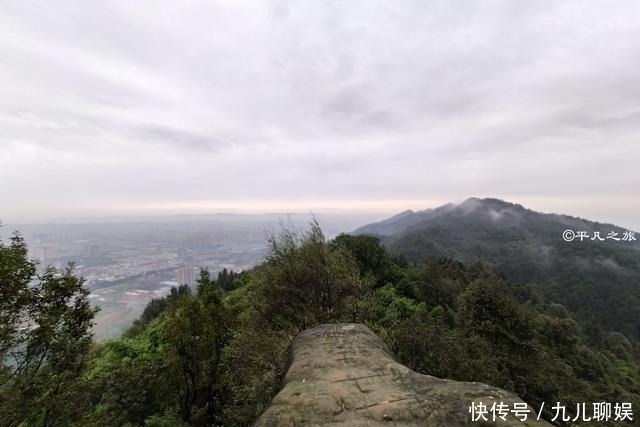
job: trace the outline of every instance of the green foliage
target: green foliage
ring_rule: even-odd
[[[348,251],[355,259],[360,273],[363,278],[368,278],[379,286],[396,281],[401,274],[398,267],[394,262],[394,260],[385,249],[381,246],[380,241],[377,237],[363,235],[353,236],[355,235],[340,234],[329,244],[332,249],[342,247]]]
[[[0,358],[3,368],[0,372],[0,384],[4,384],[10,377],[12,373],[5,363],[10,351],[24,344],[23,342],[26,338],[24,334],[20,334],[20,328],[26,311],[34,297],[28,287],[36,272],[36,265],[28,260],[27,253],[27,247],[21,236],[17,235],[12,238],[9,246],[0,243]]]
[[[341,245],[331,247],[326,242],[318,223],[312,222],[308,232],[300,236],[291,230],[283,229],[278,236],[271,236],[269,240],[271,251],[266,261],[256,276],[259,283],[259,297],[262,301],[260,311],[266,322],[274,329],[298,332],[318,324],[340,321],[356,321],[360,309],[359,303],[367,290],[367,284],[360,276],[355,259],[351,253]]]
[[[244,273],[220,272],[215,278],[205,269],[194,294],[188,287],[177,288],[164,298],[153,300],[124,337],[89,347],[88,327],[92,317],[80,279],[74,277],[71,270],[60,273],[49,269],[34,285],[29,285],[36,268],[26,260],[26,248],[20,237],[0,249],[0,277],[3,281],[2,317],[3,359],[16,352],[29,361],[18,376],[10,374],[20,365],[3,363],[4,384],[0,389],[0,425],[5,426],[164,427],[249,426],[263,412],[278,389],[286,369],[288,345],[297,332],[320,323],[349,321],[366,323],[379,334],[402,363],[421,373],[463,381],[481,381],[513,391],[536,408],[543,402],[562,402],[570,407],[580,402],[625,401],[640,406],[640,373],[637,348],[624,334],[605,332],[597,322],[587,322],[557,303],[547,303],[536,285],[515,285],[483,264],[463,262],[441,257],[410,265],[390,256],[375,238],[343,235],[328,243],[315,221],[304,234],[285,229],[270,238],[271,251],[263,264]],[[31,334],[24,335],[20,319],[29,319]],[[39,369],[33,369],[44,348],[47,352]]]
[[[228,270],[225,268],[219,272],[216,280],[216,284],[224,291],[228,292],[236,288],[237,284],[237,279],[239,278],[239,274],[234,272],[233,270]]]
[[[191,295],[191,290],[188,285],[180,285],[177,287],[171,288],[170,292],[167,296],[160,298],[154,298],[148,303],[140,317],[134,321],[133,325],[126,331],[124,335],[129,337],[134,336],[139,333],[151,322],[163,313],[167,308],[172,306],[185,296]]]
[[[148,418],[145,422],[144,427],[189,427],[189,424],[185,422],[173,411],[170,411],[160,416],[154,415]]]
[[[27,249],[22,238],[16,235],[8,246],[0,243],[0,362],[0,425],[13,426],[60,426],[67,425],[74,412],[82,409],[75,406],[73,398],[78,391],[76,382],[85,365],[85,361],[92,340],[91,329],[96,309],[91,308],[88,299],[88,292],[83,286],[83,279],[73,275],[73,265],[61,272],[49,267],[41,274],[36,276],[36,265],[27,259]]]
[[[631,344],[623,335],[615,333],[606,335],[601,346],[594,346],[582,331],[582,325],[560,305],[533,301],[521,302],[517,295],[522,288],[513,285],[480,264],[467,264],[440,258],[404,269],[415,300],[399,294],[397,288],[390,284],[374,292],[370,297],[367,322],[387,343],[391,349],[403,363],[417,371],[441,377],[465,381],[481,381],[513,391],[535,407],[539,407],[544,402],[563,402],[571,407],[580,402],[619,401],[622,396],[636,405],[640,403],[640,374],[637,357]]]
[[[225,402],[224,417],[227,425],[251,425],[267,407],[272,397],[276,394],[280,387],[280,383],[286,368],[286,351],[291,337],[283,331],[276,331],[270,328],[261,320],[261,315],[252,307],[241,313],[237,318],[229,345],[225,348],[224,361],[226,368],[224,381],[227,386],[227,398]]]
[[[213,297],[209,291],[207,298],[185,297],[167,313],[163,327],[163,341],[166,345],[165,352],[167,359],[168,369],[179,372],[176,391],[179,405],[179,413],[183,419],[195,426],[203,426],[219,424],[221,420],[223,392],[222,377],[222,353],[228,339],[225,322],[225,315],[220,296]]]
[[[174,390],[175,379],[169,374],[169,365],[165,356],[161,322],[155,321],[146,327],[144,331],[133,338],[124,338],[99,345],[95,349],[92,362],[83,379],[86,384],[86,392],[87,406],[93,409],[83,414],[77,425],[97,427],[117,425],[142,425],[147,417],[164,411],[167,407],[171,408],[173,404],[171,397]]]

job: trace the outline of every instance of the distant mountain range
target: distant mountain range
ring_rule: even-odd
[[[353,233],[379,236],[389,250],[404,257],[410,262],[419,262],[428,257],[443,256],[470,261],[482,261],[492,266],[516,283],[534,283],[547,300],[564,304],[572,311],[583,318],[591,319],[600,326],[610,330],[616,330],[636,339],[640,339],[640,234],[631,237],[624,228],[565,215],[540,213],[503,200],[471,198],[459,204],[449,204],[421,211],[405,211],[385,220],[358,228]],[[582,239],[579,232],[584,232]]]

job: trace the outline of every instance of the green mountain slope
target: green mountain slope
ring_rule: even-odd
[[[489,264],[518,284],[535,283],[548,300],[564,304],[574,313],[606,329],[622,332],[636,340],[640,339],[640,245],[638,241],[622,240],[626,230],[615,225],[599,223],[565,215],[539,213],[502,200],[471,198],[457,205],[448,204],[432,210],[409,213],[357,229],[356,234],[380,235],[386,247],[396,254],[404,256],[409,262],[419,262],[430,256],[448,256],[467,261],[479,260]],[[590,237],[583,240],[564,241],[563,234],[564,230],[585,231]],[[607,237],[610,232],[617,233],[617,241]],[[591,240],[595,232],[600,232],[601,239]]]

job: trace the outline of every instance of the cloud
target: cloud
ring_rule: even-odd
[[[612,202],[610,221],[627,220],[633,215],[626,200],[640,184],[634,165],[640,159],[639,128],[640,5],[636,2],[545,1],[532,3],[452,1],[204,2],[139,1],[85,2],[66,0],[55,2],[10,2],[0,8],[0,217],[102,213],[134,206],[238,205],[258,208],[268,200],[282,201],[282,208],[308,203],[309,207],[361,203],[365,208],[395,200],[399,211],[420,200],[460,200],[470,196],[497,196],[524,203],[555,199],[549,206],[585,216],[602,211],[602,199]]]

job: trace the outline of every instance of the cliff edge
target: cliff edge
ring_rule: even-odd
[[[472,422],[469,410],[472,402],[483,402],[489,409],[495,403],[503,402],[511,408],[515,402],[523,402],[514,395],[503,390],[481,383],[469,383],[446,380],[426,375],[419,374],[396,362],[381,339],[365,326],[357,324],[328,324],[318,326],[300,333],[292,343],[291,362],[286,374],[281,391],[274,397],[270,406],[256,422],[254,427],[311,426],[353,427],[360,426],[405,426],[436,427],[478,426],[539,427],[551,425],[543,421],[536,421],[536,411],[531,408],[527,421],[521,421],[510,413],[506,420],[491,421],[491,412],[485,417],[489,420]]]

